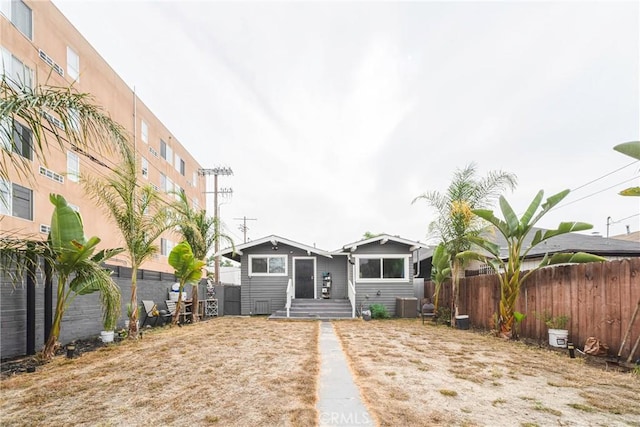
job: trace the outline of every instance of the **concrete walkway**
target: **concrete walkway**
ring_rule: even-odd
[[[317,406],[319,413],[319,426],[373,426],[374,423],[371,416],[361,400],[359,390],[355,384],[345,356],[343,352],[331,322],[322,321],[319,343],[321,363],[320,370],[319,400]]]

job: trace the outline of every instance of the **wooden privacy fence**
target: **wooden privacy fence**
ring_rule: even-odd
[[[640,257],[616,261],[558,266],[540,269],[531,275],[522,287],[517,310],[527,315],[520,327],[520,336],[547,342],[547,328],[542,321],[536,318],[535,313],[542,315],[546,311],[554,316],[569,315],[569,339],[581,350],[587,338],[593,336],[610,347],[609,354],[617,354],[640,296]],[[472,325],[479,328],[493,329],[493,317],[498,308],[500,297],[499,281],[496,275],[480,275],[460,279],[459,314],[468,314]],[[627,356],[640,333],[640,317],[634,323],[622,352],[623,357]],[[446,282],[440,294],[440,305],[449,305],[451,300],[450,284]],[[433,295],[434,283],[425,282],[425,296]],[[636,351],[635,358],[640,357]]]

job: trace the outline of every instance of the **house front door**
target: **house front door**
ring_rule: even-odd
[[[294,258],[294,274],[295,298],[314,298],[315,272],[315,259],[311,258]]]

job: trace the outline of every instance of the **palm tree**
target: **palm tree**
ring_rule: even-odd
[[[15,140],[21,136],[16,127],[17,121],[28,129],[32,135],[31,146],[35,157],[42,165],[47,165],[52,139],[54,144],[65,149],[70,146],[80,151],[88,151],[95,153],[116,151],[127,145],[128,141],[125,129],[111,118],[101,107],[95,104],[94,99],[90,94],[77,92],[71,87],[60,87],[45,85],[29,86],[2,73],[0,77],[0,180],[8,181],[12,171],[19,177],[29,180],[33,179],[32,163],[18,153],[17,147],[25,141]],[[26,236],[18,231],[5,230],[0,237],[0,262],[14,283],[22,282],[25,272],[34,272],[38,267],[41,258],[50,266],[55,262],[45,242],[37,235]],[[0,194],[0,204],[9,203]]]
[[[56,308],[50,334],[44,346],[42,354],[44,359],[51,359],[55,352],[60,331],[62,318],[66,310],[76,296],[96,292],[100,292],[104,316],[104,324],[114,325],[120,314],[120,289],[111,277],[111,272],[100,265],[104,261],[123,251],[122,249],[103,250],[94,254],[100,239],[96,237],[85,239],[82,221],[80,214],[73,210],[62,196],[51,194],[50,199],[55,207],[51,222],[51,230],[48,240],[48,247],[54,260],[52,265],[58,279]]]
[[[515,174],[499,171],[490,171],[486,177],[480,179],[476,177],[476,165],[472,163],[461,169],[457,169],[445,193],[434,191],[425,193],[415,198],[412,203],[423,199],[432,207],[436,209],[438,217],[429,226],[429,233],[438,237],[445,246],[451,260],[452,293],[453,297],[452,326],[455,322],[455,318],[458,314],[458,283],[464,267],[464,260],[456,257],[457,254],[469,249],[471,245],[470,237],[478,236],[484,227],[480,221],[473,215],[472,210],[487,207],[506,189],[514,189],[517,181]]]
[[[193,283],[197,284],[202,275],[202,268],[206,265],[205,261],[197,259],[194,255],[188,242],[184,241],[174,247],[169,255],[168,262],[175,270],[175,274],[179,281],[179,287],[178,300],[176,304],[176,308],[172,322],[173,325],[177,324],[180,314],[180,306],[182,298],[182,294],[186,283]],[[192,301],[192,318],[196,315],[197,309],[196,301]]]
[[[135,152],[127,146],[123,151],[123,160],[110,176],[105,178],[87,177],[82,178],[84,187],[96,202],[104,207],[113,220],[123,236],[126,251],[132,270],[130,305],[135,308],[131,311],[129,319],[129,338],[137,339],[138,334],[138,317],[137,284],[137,272],[140,266],[158,252],[158,248],[154,243],[161,235],[165,231],[174,226],[171,216],[169,207],[164,202],[157,191],[150,185],[139,186],[137,179],[137,166]]]
[[[606,261],[606,258],[584,253],[556,253],[551,256],[545,255],[539,265],[524,273],[521,272],[523,262],[531,249],[551,238],[563,234],[591,229],[592,225],[580,222],[561,222],[556,229],[546,230],[537,230],[529,246],[525,248],[525,239],[539,220],[569,194],[569,190],[565,190],[550,197],[541,205],[544,193],[541,189],[534,198],[521,218],[518,218],[513,209],[503,196],[500,196],[499,202],[504,220],[497,218],[491,210],[481,209],[472,210],[474,214],[493,225],[506,240],[508,252],[506,256],[502,254],[498,245],[478,236],[470,237],[471,242],[490,253],[489,257],[473,251],[468,251],[460,254],[458,258],[476,258],[488,262],[499,276],[501,289],[501,297],[498,318],[499,334],[506,338],[514,338],[513,333],[514,323],[517,319],[515,309],[520,293],[521,286],[531,274],[543,267],[556,264],[598,262]],[[540,206],[542,210],[536,214]]]
[[[33,136],[32,146],[36,159],[46,166],[49,152],[49,143],[52,138],[59,147],[66,149],[70,146],[82,151],[98,152],[118,150],[129,143],[125,129],[111,118],[101,107],[95,104],[92,95],[85,93],[78,93],[71,87],[62,87],[43,85],[38,85],[32,88],[3,74],[0,81],[0,140],[15,148],[19,142],[15,140],[16,135],[15,120],[19,121],[29,129]],[[16,170],[19,175],[26,178],[32,178],[31,162],[16,153],[14,149],[1,150],[0,167],[0,179],[8,180],[10,167]]]
[[[205,210],[198,210],[192,207],[184,191],[177,191],[178,199],[172,206],[176,216],[175,221],[181,234],[192,250],[195,259],[205,261],[209,253],[214,248],[216,241],[223,240],[228,243],[233,247],[233,240],[227,235],[220,232],[219,220],[215,218],[207,216]],[[195,309],[193,310],[192,321],[197,323],[198,319],[197,306],[198,308],[198,287],[196,282],[192,289],[192,302]]]

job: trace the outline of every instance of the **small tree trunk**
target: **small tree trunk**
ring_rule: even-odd
[[[172,321],[172,325],[176,325],[178,322],[180,314],[182,298],[183,289],[183,285],[181,284],[179,288],[178,297],[176,304],[176,308],[173,317]]]
[[[132,287],[130,305],[131,303],[132,310],[131,314],[129,318],[129,331],[128,335],[130,339],[137,339],[139,330],[138,329],[138,314],[137,291],[137,267],[133,265],[132,270],[132,280],[131,285]]]
[[[199,321],[198,302],[198,284],[194,284],[192,287],[192,323],[196,323]]]
[[[65,293],[64,293],[66,281],[66,276],[61,275],[58,279],[58,286],[56,308],[54,318],[49,336],[43,348],[42,355],[44,360],[50,360],[55,354],[58,344],[57,340],[60,334],[61,322],[65,309]]]

